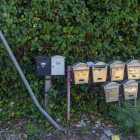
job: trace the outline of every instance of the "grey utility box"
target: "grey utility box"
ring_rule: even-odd
[[[126,78],[129,79],[140,79],[140,61],[139,60],[135,60],[132,59],[128,60],[125,62],[125,66]]]
[[[92,71],[93,83],[100,82],[106,82],[107,72],[107,64],[103,62],[102,62],[97,61],[93,63],[96,64],[92,66]]]
[[[72,72],[74,84],[84,84],[88,83],[89,75],[89,68],[90,68],[86,63],[79,62],[75,63],[75,64],[71,66],[72,70]]]
[[[138,88],[138,82],[134,80],[124,80],[121,84],[122,94],[124,99],[126,100],[133,99],[137,98]]]
[[[108,75],[110,80],[113,81],[119,81],[124,79],[124,72],[125,64],[121,61],[113,60],[109,62],[108,65]]]
[[[51,59],[51,75],[65,75],[65,57],[58,55],[54,56],[52,56]]]
[[[103,97],[104,101],[109,102],[111,102],[118,101],[119,93],[119,86],[121,85],[115,82],[111,82],[109,81],[107,82],[102,85],[101,84],[102,88],[104,97],[103,95]]]
[[[39,57],[35,57],[35,72],[36,76],[40,76],[51,75],[51,59],[49,57],[43,56],[37,56]]]

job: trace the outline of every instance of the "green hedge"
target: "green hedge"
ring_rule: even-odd
[[[139,26],[140,20],[139,16],[140,10],[140,2],[137,0],[118,0],[114,1],[96,0],[8,0],[2,0],[0,3],[0,28],[20,65],[32,89],[40,103],[43,107],[43,97],[44,77],[35,77],[35,64],[34,57],[41,55],[52,56],[57,54],[66,56],[66,66],[80,61],[84,62],[91,61],[96,61],[96,60],[108,62],[114,59],[125,61],[131,58],[140,59],[140,24]],[[0,115],[0,119],[10,119],[13,110],[15,119],[24,116],[36,118],[40,116],[43,117],[40,112],[38,112],[31,99],[6,50],[0,40],[0,43],[0,95],[0,107],[4,108],[4,110]],[[77,85],[79,86],[72,85],[71,92],[71,114],[87,113],[101,108],[100,104],[97,102],[101,100],[98,88],[99,84],[91,84],[87,85]],[[58,117],[66,114],[66,75],[64,76],[53,76],[53,88],[50,94],[50,101],[49,106],[52,110],[53,114]],[[57,98],[51,94],[56,90],[58,91]],[[14,102],[13,109],[9,104],[10,102]]]

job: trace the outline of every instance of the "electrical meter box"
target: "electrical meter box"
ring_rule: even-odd
[[[106,82],[107,72],[107,67],[108,67],[106,63],[97,61],[93,63],[95,64],[92,66],[92,73],[93,83],[100,82]]]
[[[114,61],[110,61],[108,64],[108,75],[110,80],[113,81],[119,81],[124,79],[124,71],[125,65],[122,61],[112,60]]]
[[[133,99],[137,98],[138,88],[138,82],[134,80],[125,80],[121,83],[121,87],[123,98],[126,100]]]
[[[118,101],[119,95],[119,86],[121,85],[115,82],[111,82],[109,81],[107,82],[102,85],[101,84],[102,88],[104,97],[103,95],[103,97],[104,101],[109,102],[111,102]]]
[[[52,56],[51,59],[51,75],[65,75],[65,57],[58,55],[54,56]]]
[[[128,60],[125,62],[125,66],[126,78],[129,79],[140,79],[140,61],[139,60],[135,60],[132,59]]]
[[[72,72],[74,84],[84,84],[88,83],[89,75],[89,70],[90,68],[86,63],[79,62],[75,63],[75,64],[71,66],[72,70]]]
[[[51,75],[51,59],[49,57],[43,56],[37,56],[39,57],[35,57],[35,72],[36,76],[40,76]]]

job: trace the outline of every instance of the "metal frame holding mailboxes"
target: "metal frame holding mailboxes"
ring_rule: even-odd
[[[121,61],[115,60],[113,60],[109,62],[108,65],[108,70],[109,80],[112,81],[120,81],[124,79],[124,72],[125,64]]]
[[[74,84],[84,84],[88,83],[89,75],[90,65],[89,67],[86,63],[80,62],[78,62],[74,64],[71,66],[72,71],[73,79]]]
[[[134,80],[125,80],[121,83],[122,97],[126,100],[133,99],[137,98],[138,88],[138,82]]]
[[[95,61],[93,66],[92,67],[92,75],[93,83],[102,82],[106,82],[107,73],[107,69],[108,65],[106,63],[98,61]]]
[[[119,86],[121,85],[116,82],[112,82],[108,81],[107,82],[101,85],[103,92],[104,93],[103,96],[104,101],[109,102],[111,102],[118,101],[119,97]]]
[[[130,59],[126,61],[125,64],[125,73],[127,74],[126,77],[128,79],[140,79],[140,61],[138,60],[136,60]]]

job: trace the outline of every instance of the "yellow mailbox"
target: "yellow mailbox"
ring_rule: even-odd
[[[125,64],[121,61],[113,60],[109,62],[108,65],[108,74],[110,78],[111,81],[119,81],[124,79],[124,72]]]
[[[89,75],[89,68],[90,68],[86,63],[78,62],[76,63],[73,65],[72,65],[71,69],[72,67],[73,78],[74,84],[84,84],[88,83]]]
[[[100,82],[106,82],[107,70],[107,64],[103,62],[96,61],[95,63],[94,61],[94,65],[92,67],[92,71],[93,83]]]

